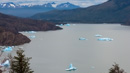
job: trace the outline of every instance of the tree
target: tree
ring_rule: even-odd
[[[121,69],[120,69],[119,65],[115,63],[115,65],[113,65],[113,67],[109,69],[109,73],[123,73],[127,73],[123,71],[125,70]]]
[[[11,61],[11,64],[10,73],[33,73],[32,69],[31,71],[29,64],[30,66],[29,60],[32,58],[28,57],[25,57],[24,53],[23,55],[24,50],[20,49],[19,50],[18,49],[16,53],[17,55],[18,56],[14,56]]]

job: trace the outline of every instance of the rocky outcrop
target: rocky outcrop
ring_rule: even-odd
[[[0,27],[0,45],[3,46],[12,46],[21,45],[25,43],[29,43],[31,40],[25,36],[20,33],[9,31],[2,27]]]

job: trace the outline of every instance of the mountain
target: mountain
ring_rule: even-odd
[[[63,10],[73,9],[80,8],[80,7],[75,5],[68,2],[67,3],[63,3],[56,6],[56,9]]]
[[[25,43],[29,43],[30,41],[30,39],[18,32],[21,31],[45,31],[54,30],[63,29],[54,25],[56,24],[54,24],[46,21],[36,20],[28,19],[20,18],[12,16],[7,15],[0,13],[0,36],[1,34],[0,39],[0,45],[10,45],[8,46],[13,45],[13,46],[16,45],[20,45]]]
[[[101,4],[92,6],[85,8],[81,8],[69,10],[55,10],[43,13],[36,14],[30,18],[37,19],[42,19],[58,22],[75,22],[90,23],[121,23],[126,22],[129,18],[130,20],[130,0],[108,0],[108,1]]]
[[[46,21],[38,20],[34,20],[26,18],[20,18],[13,16],[11,16],[3,14],[0,13],[0,26],[4,27],[4,28],[18,31],[43,31],[54,30],[60,29],[62,28],[58,27],[54,25],[56,24],[52,23]]]
[[[70,3],[64,3],[59,5],[54,2],[44,4],[40,5],[22,5],[16,4],[12,2],[7,2],[9,3],[1,3],[0,6],[0,12],[6,14],[12,15],[20,17],[29,17],[37,13],[45,12],[57,9],[63,9],[61,10],[68,9],[73,9],[79,6],[76,6]],[[68,7],[64,7],[65,4],[69,6]]]
[[[13,2],[10,2],[6,3],[2,3],[0,4],[0,8],[19,8],[20,6],[13,3]]]
[[[37,5],[23,5],[15,4],[11,2],[7,3],[4,3],[0,4],[0,12],[6,14],[20,17],[28,17],[33,15],[37,13],[50,11],[56,9],[52,7],[51,4],[47,3],[49,4]]]

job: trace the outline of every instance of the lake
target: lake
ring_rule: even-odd
[[[30,59],[31,64],[31,68],[36,72],[33,73],[107,73],[110,71],[109,70],[115,62],[128,73],[130,72],[130,56],[129,58],[130,52],[130,27],[128,26],[122,26],[119,24],[75,24],[77,25],[66,26],[62,26],[63,30],[54,31],[40,32],[33,34],[22,32],[23,34],[29,36],[34,35],[37,37],[33,39],[32,39],[31,43],[20,46],[21,48],[22,46],[25,50],[25,53],[27,57],[32,57],[31,61]],[[70,62],[71,63],[78,69],[75,71],[65,71],[69,66]],[[100,38],[103,38],[106,37],[114,39],[113,41],[99,41],[96,39]],[[80,37],[84,37],[89,40],[79,40]],[[99,37],[95,37],[96,34],[100,34],[103,36]]]

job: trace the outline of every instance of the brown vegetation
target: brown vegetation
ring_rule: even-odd
[[[56,24],[54,24],[49,22],[37,20],[28,19],[20,18],[16,17],[3,14],[0,13],[0,45],[5,46],[11,46],[20,45],[25,43],[29,43],[30,41],[30,39],[20,33],[17,32],[22,31],[43,31],[54,30],[63,29],[54,25]]]

